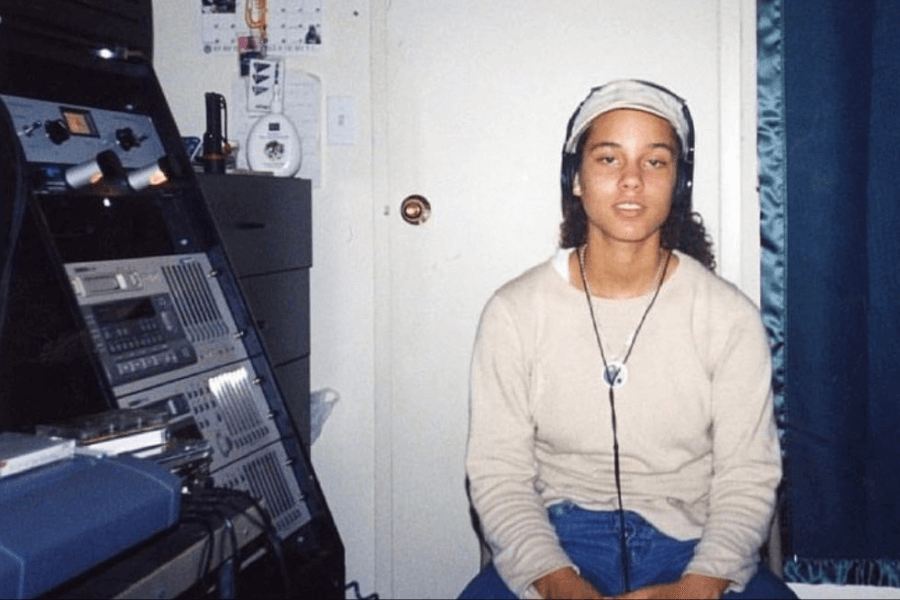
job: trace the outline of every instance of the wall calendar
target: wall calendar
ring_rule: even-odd
[[[294,55],[315,52],[323,45],[324,0],[194,0],[200,3],[201,41],[201,51],[206,54],[223,54],[238,53],[264,57],[269,54]]]

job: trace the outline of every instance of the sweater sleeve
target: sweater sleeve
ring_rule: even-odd
[[[530,358],[520,327],[501,298],[494,296],[487,304],[480,324],[472,359],[470,398],[470,425],[467,449],[466,465],[472,503],[479,517],[486,540],[492,550],[494,566],[508,587],[520,597],[538,597],[532,583],[542,576],[558,568],[574,565],[562,549],[535,487],[537,472],[534,450],[535,425],[529,401]]]
[[[742,317],[723,333],[710,336],[710,354],[719,358],[713,362],[711,407],[712,411],[713,469],[709,503],[709,514],[693,558],[685,571],[731,580],[729,591],[741,591],[756,571],[760,547],[766,540],[774,510],[776,490],[781,477],[781,462],[779,445],[774,419],[771,386],[771,359],[767,336],[756,308],[747,301],[737,303],[746,307]]]

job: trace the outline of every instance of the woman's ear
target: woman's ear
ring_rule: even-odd
[[[576,172],[573,179],[572,192],[574,196],[581,197],[582,193],[579,174],[580,173]]]

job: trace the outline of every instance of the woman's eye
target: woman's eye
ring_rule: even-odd
[[[650,167],[656,169],[663,168],[667,165],[667,161],[663,159],[651,158],[647,162]]]
[[[598,157],[598,162],[605,165],[611,165],[615,163],[615,157],[610,155],[603,155]]]

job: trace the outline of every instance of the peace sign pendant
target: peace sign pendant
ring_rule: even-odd
[[[611,361],[605,368],[603,374],[604,383],[609,387],[616,389],[626,385],[628,378],[628,371],[626,365],[619,361]]]

